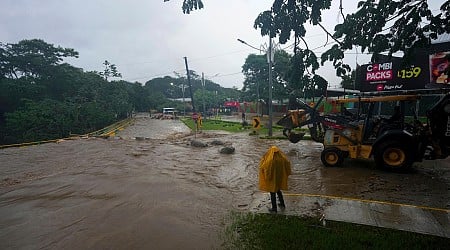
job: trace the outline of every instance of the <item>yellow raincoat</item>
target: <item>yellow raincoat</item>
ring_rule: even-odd
[[[291,173],[291,166],[290,162],[285,154],[279,149],[275,146],[272,146],[265,154],[262,158],[259,165],[259,188],[261,191],[272,192],[276,192],[280,190],[288,190],[288,177]]]

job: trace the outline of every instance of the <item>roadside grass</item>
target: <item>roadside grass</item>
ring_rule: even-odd
[[[248,213],[232,212],[226,223],[224,231],[222,235],[222,247],[225,249],[448,249],[450,243],[450,239],[434,236],[396,230],[342,222],[331,221],[327,221],[325,227],[318,218],[252,213]]]
[[[220,130],[230,132],[247,132],[251,135],[261,135],[260,138],[269,139],[268,135],[268,128],[262,125],[260,129],[257,130],[253,129],[251,122],[244,127],[241,122],[225,121],[221,120],[207,119],[202,121],[202,125],[200,130],[210,131],[208,130]],[[182,118],[181,121],[192,130],[196,129],[195,128],[195,124],[192,118]],[[277,125],[273,125],[272,128],[273,133],[280,135],[282,132],[283,128]],[[282,136],[273,136],[269,138],[271,139],[287,139],[286,137],[281,135]]]
[[[201,131],[202,130],[221,130],[229,132],[239,132],[252,131],[252,129],[251,125],[246,126],[242,126],[242,123],[227,121],[208,119],[202,121]],[[192,118],[184,118],[180,120],[193,131],[195,128],[195,124]]]

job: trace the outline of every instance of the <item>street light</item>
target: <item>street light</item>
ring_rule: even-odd
[[[256,112],[258,117],[260,116],[259,111],[260,96],[259,95],[259,81],[256,82],[257,88],[257,97],[256,108]],[[241,39],[238,38],[237,40],[242,43],[252,48],[258,50],[261,54],[262,50],[255,47],[249,44]]]
[[[242,43],[250,47],[259,51],[260,51],[261,54],[262,50],[253,46],[242,40],[238,38],[237,40]]]
[[[272,130],[272,121],[273,117],[272,106],[272,70],[273,56],[272,39],[269,33],[269,46],[267,50],[267,56],[269,67],[269,84],[268,82],[269,88],[269,102],[268,106],[269,110],[269,115],[268,134],[270,138],[273,135]],[[240,39],[236,39],[240,42],[248,46],[261,52],[261,49],[259,49],[255,47]],[[259,103],[259,99],[258,97],[258,101]],[[258,91],[259,93],[259,88]]]

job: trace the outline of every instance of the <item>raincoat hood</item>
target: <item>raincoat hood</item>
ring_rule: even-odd
[[[259,188],[261,191],[272,192],[276,192],[280,190],[288,190],[288,177],[291,173],[291,166],[290,162],[287,157],[279,148],[275,146],[271,146],[269,150],[265,153],[260,162],[259,167]]]

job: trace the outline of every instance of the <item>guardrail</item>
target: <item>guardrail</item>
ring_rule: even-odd
[[[128,118],[123,120],[122,120],[108,126],[99,130],[92,132],[89,133],[83,136],[105,137],[109,137],[114,136],[116,132],[121,130],[125,127],[132,123],[135,120],[132,118]]]
[[[72,136],[64,138],[57,139],[47,140],[32,142],[13,144],[4,145],[0,145],[0,149],[8,148],[13,147],[20,147],[36,145],[47,143],[52,143],[50,142],[56,143],[65,140],[72,140],[87,137],[98,137],[105,138],[115,136],[116,132],[122,130],[127,126],[131,124],[134,120],[133,118],[129,118],[122,120],[108,126],[99,130],[82,135]]]

